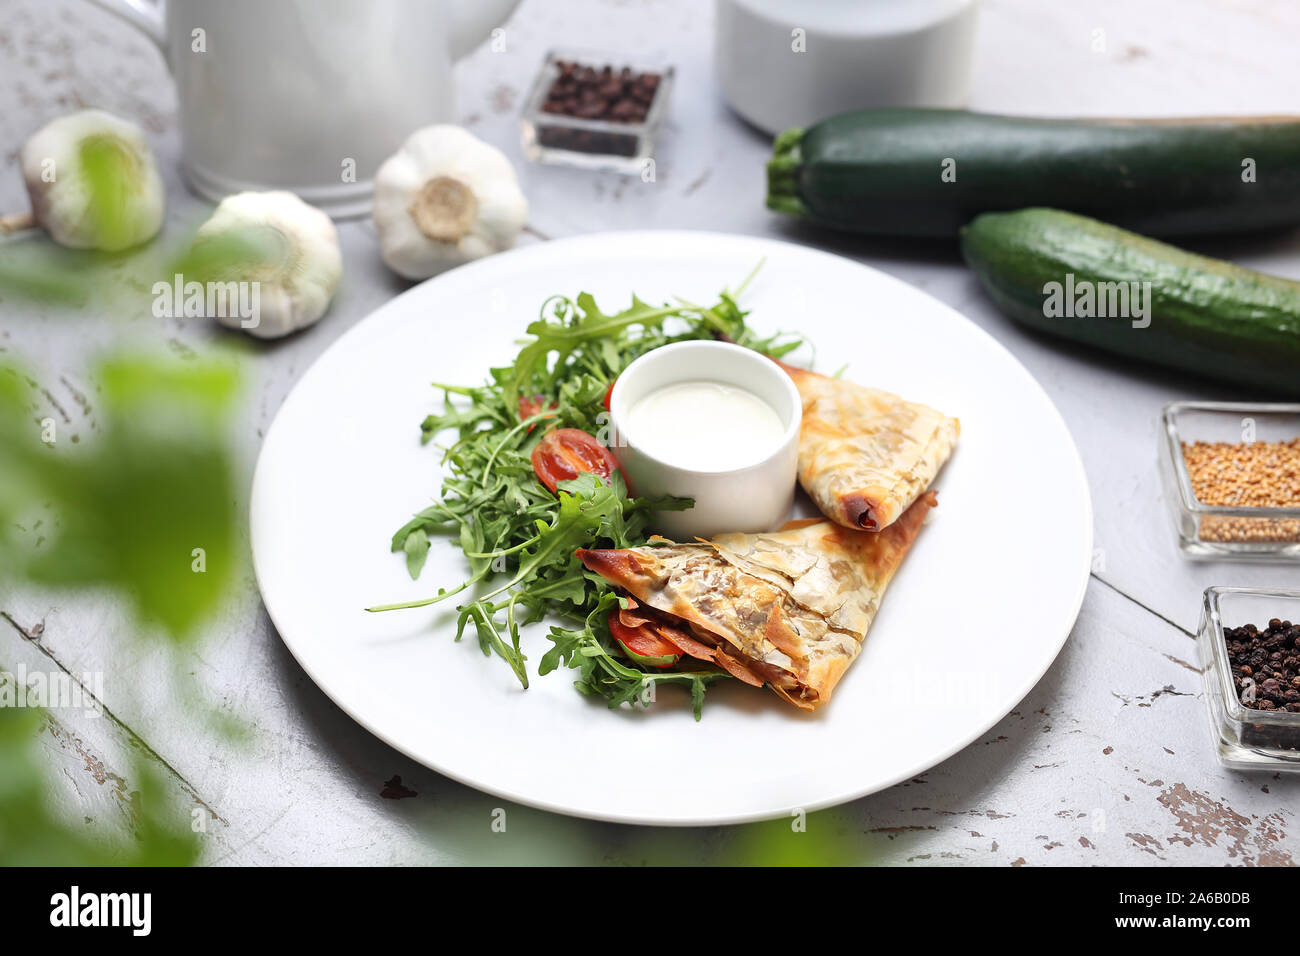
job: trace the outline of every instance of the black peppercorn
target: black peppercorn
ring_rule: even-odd
[[[1252,624],[1224,631],[1230,669],[1236,676],[1235,682],[1245,707],[1261,710],[1284,709],[1289,712],[1300,712],[1300,657],[1295,652],[1300,630],[1289,622],[1273,617],[1263,631]]]

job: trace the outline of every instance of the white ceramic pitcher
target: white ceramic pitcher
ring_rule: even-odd
[[[183,146],[182,165],[186,179],[197,192],[213,200],[244,189],[288,189],[336,217],[366,214],[370,208],[373,173],[413,130],[430,123],[455,121],[451,63],[474,48],[507,18],[519,0],[151,0],[93,0],[142,29],[161,49],[177,85]]]

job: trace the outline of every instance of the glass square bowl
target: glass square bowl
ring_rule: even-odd
[[[1263,630],[1272,618],[1293,622],[1300,621],[1300,591],[1220,587],[1210,587],[1204,593],[1202,612],[1197,639],[1213,738],[1219,760],[1224,766],[1235,769],[1300,772],[1300,713],[1249,708],[1242,704],[1229,658],[1225,630],[1252,624]]]
[[[1250,560],[1300,560],[1300,502],[1294,507],[1231,507],[1206,505],[1196,498],[1182,449],[1183,442],[1211,442],[1286,441],[1300,437],[1300,404],[1181,402],[1165,405],[1162,415],[1160,462],[1165,494],[1170,506],[1180,546],[1189,557]]]
[[[521,120],[521,143],[524,154],[531,161],[644,175],[653,157],[658,132],[666,112],[675,72],[671,65],[634,57],[625,58],[587,51],[553,51],[547,56],[526,100]],[[660,77],[644,118],[641,122],[621,122],[605,119],[585,119],[544,110],[547,97],[565,62],[601,69],[607,66],[617,72],[626,68],[637,74],[654,73]]]

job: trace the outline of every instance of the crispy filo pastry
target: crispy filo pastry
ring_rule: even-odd
[[[803,414],[799,448],[799,481],[827,518],[847,527],[875,532],[891,526],[929,486],[952,452],[960,431],[959,421],[927,406],[910,402],[890,393],[782,364],[802,396]]]
[[[922,495],[899,520],[877,534],[852,530],[821,519],[792,523],[776,533],[721,535],[710,541],[621,549],[576,551],[583,564],[635,600],[616,612],[625,627],[647,627],[648,633],[678,646],[686,655],[714,664],[751,685],[765,684],[796,707],[812,711],[827,701],[841,676],[858,654],[885,591],[936,500],[933,491]]]

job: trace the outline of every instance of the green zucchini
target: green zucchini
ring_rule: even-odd
[[[960,227],[981,212],[1047,206],[1079,212],[1156,237],[1235,232],[1300,223],[1300,116],[1153,120],[1052,120],[980,114],[957,110],[883,109],[836,115],[809,128],[788,130],[777,137],[768,169],[768,207],[829,226],[877,235],[955,237]]]
[[[1048,333],[1131,357],[1266,391],[1300,397],[1300,282],[1260,273],[1223,261],[1194,254],[1095,220],[1054,209],[1027,209],[1009,213],[989,213],[978,216],[961,233],[962,255],[1000,309],[1017,322]]]

